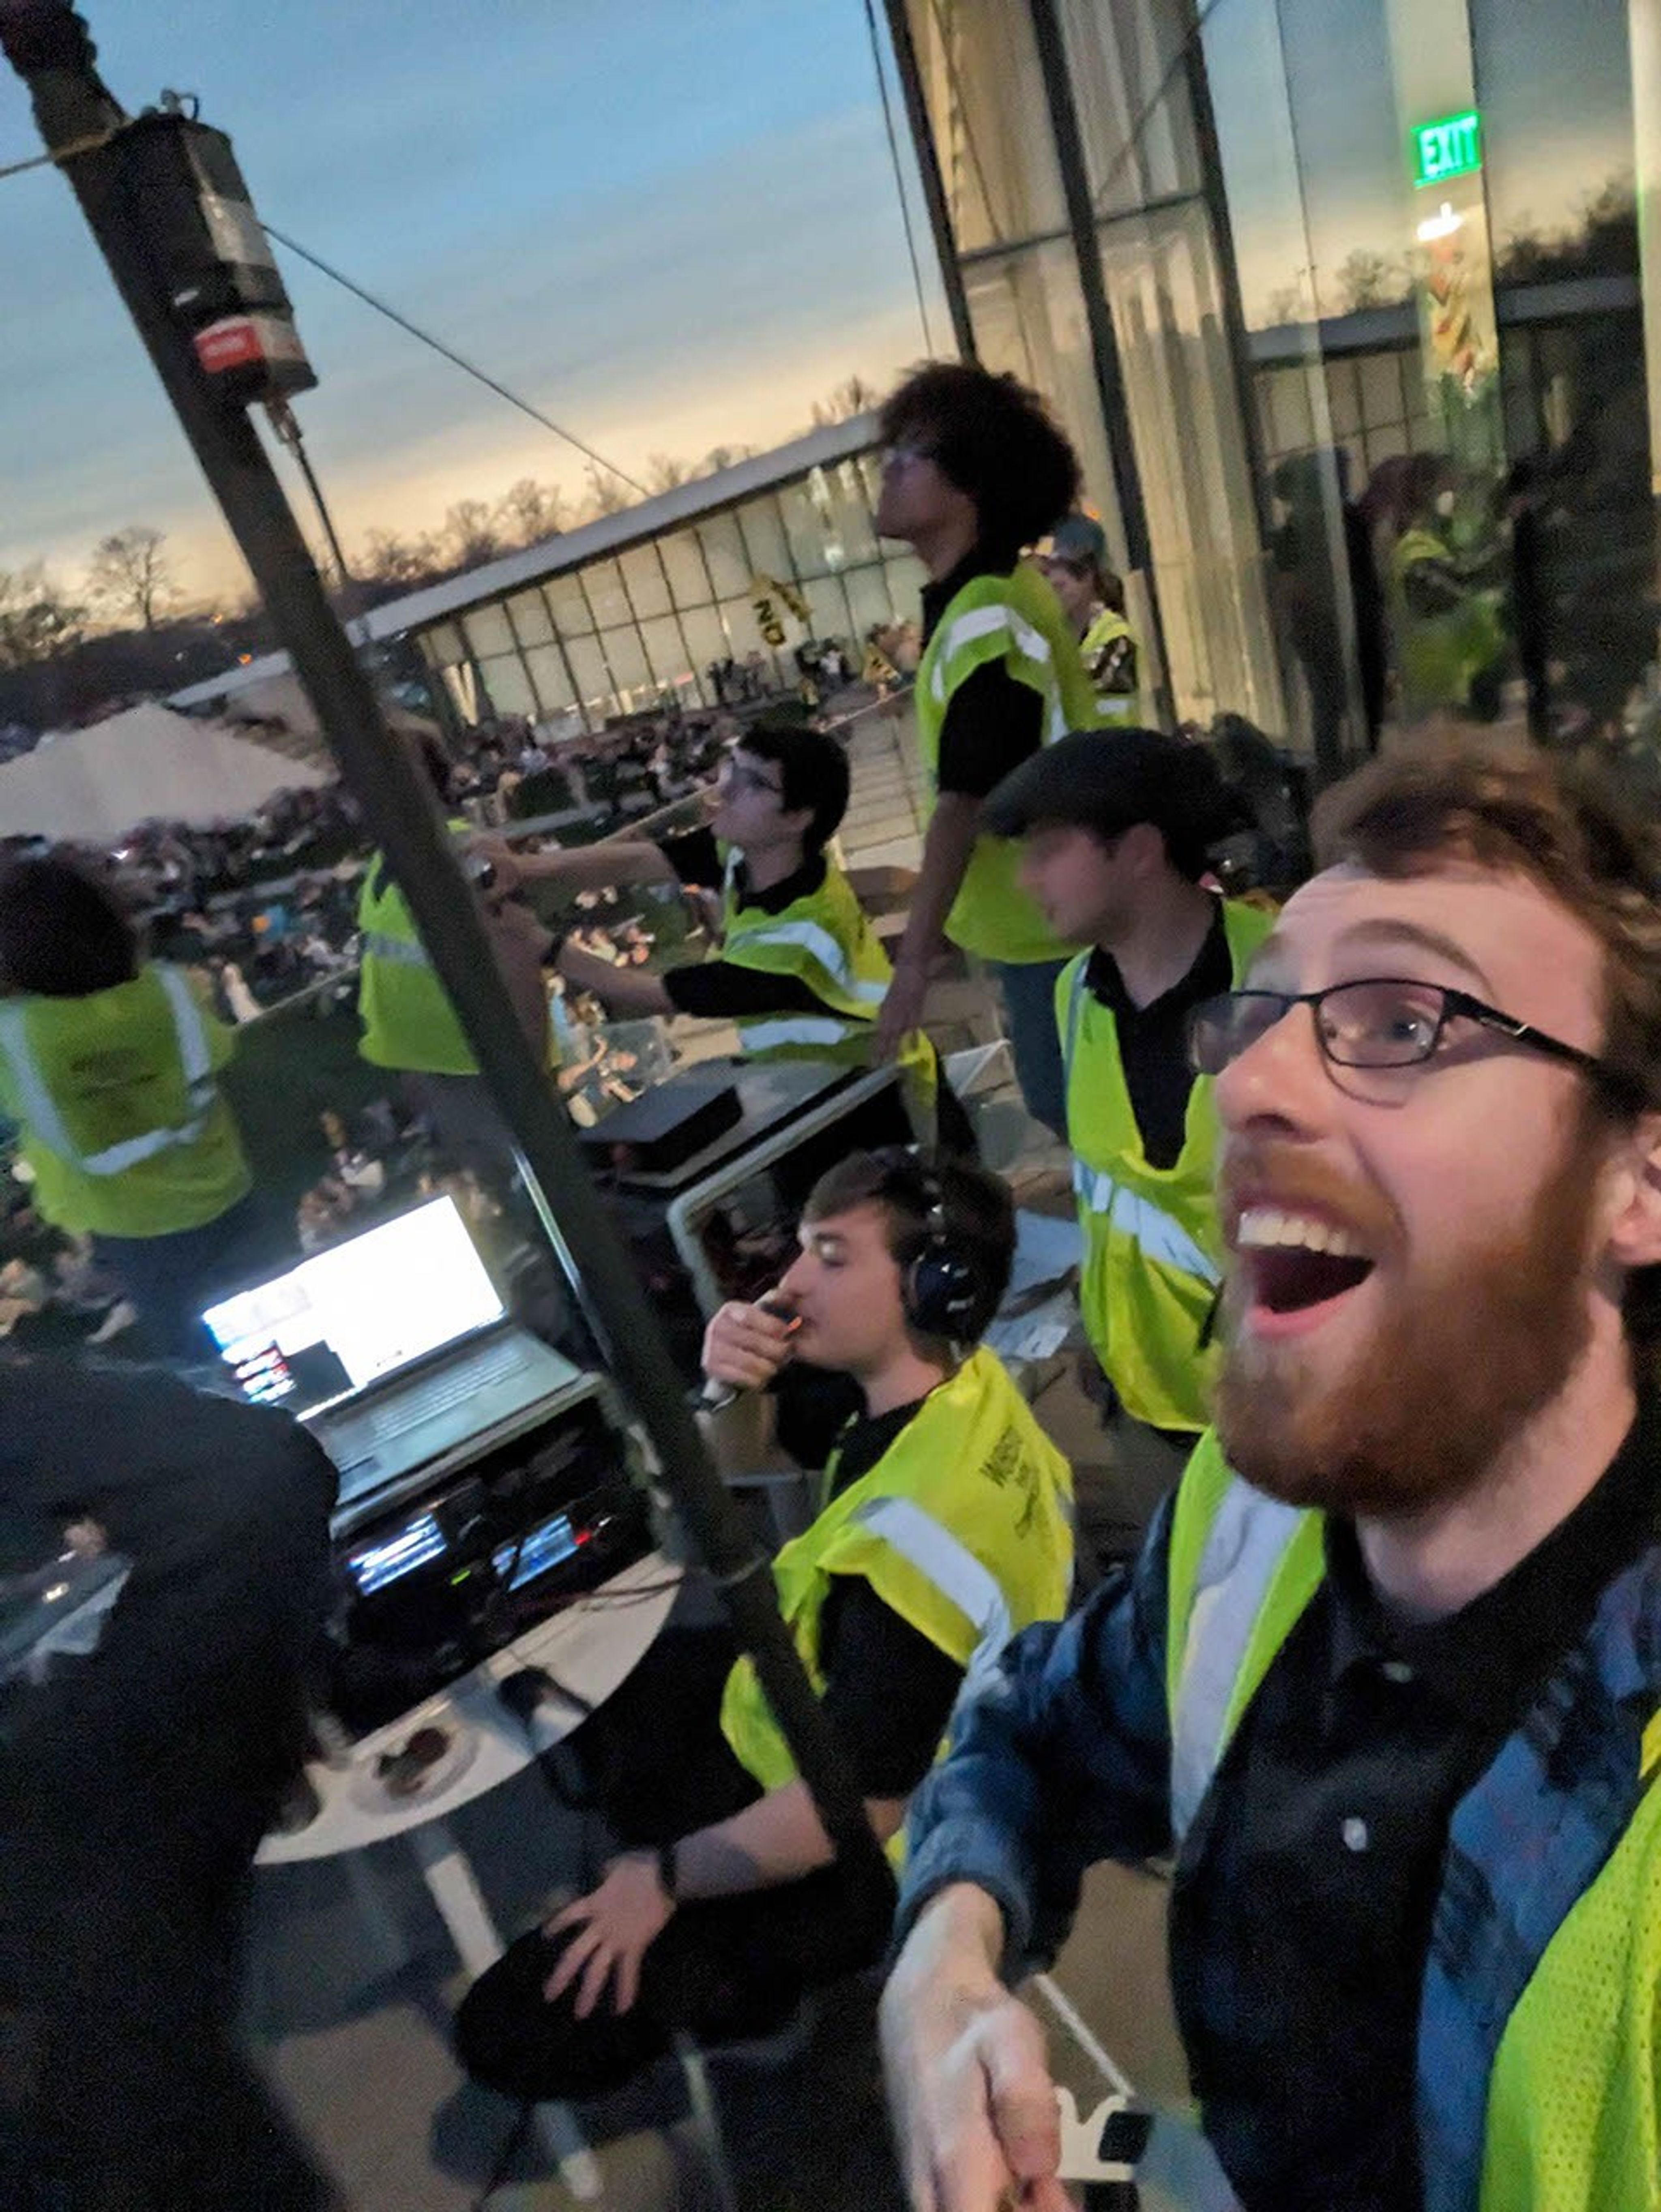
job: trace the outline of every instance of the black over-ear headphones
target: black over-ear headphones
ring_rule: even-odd
[[[974,1261],[953,1244],[945,1210],[942,1187],[937,1176],[914,1156],[902,1151],[893,1153],[889,1164],[893,1197],[924,1212],[924,1241],[912,1259],[902,1267],[902,1308],[907,1325],[920,1334],[963,1342],[970,1336],[984,1300],[984,1285]]]

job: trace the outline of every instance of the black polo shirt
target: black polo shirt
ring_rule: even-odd
[[[789,1012],[823,1013],[824,1002],[800,977],[776,975],[718,958],[691,962],[666,970],[660,980],[676,1012],[703,1018],[732,1020]],[[824,883],[827,864],[823,854],[812,854],[793,874],[763,892],[751,889],[743,860],[739,860],[733,885],[738,903],[772,915],[781,914],[797,900],[814,895]],[[683,884],[720,889],[726,872],[716,839],[708,829],[660,840],[660,848]]]
[[[940,736],[935,780],[937,790],[983,799],[1023,761],[1039,750],[1043,738],[1043,701],[1037,692],[1012,677],[1001,661],[990,661],[975,671],[958,689],[948,703]],[[1009,576],[1017,564],[1020,553],[978,544],[947,575],[924,586],[922,597],[922,636],[926,646],[951,601],[965,585],[982,575]]]
[[[1271,1667],[1229,1747],[1172,1903],[1171,1963],[1177,2010],[1208,2130],[1248,2212],[1413,2212],[1423,2202],[1414,2117],[1419,2003],[1451,1814],[1522,1718],[1547,1674],[1584,1633],[1601,1591],[1656,1538],[1661,1419],[1648,1404],[1605,1475],[1576,1510],[1500,1583],[1452,1617],[1424,1626],[1402,1622],[1373,1590],[1349,1522],[1327,1523],[1327,1577]]]
[[[1122,1068],[1147,1165],[1158,1170],[1174,1168],[1182,1152],[1188,1105],[1195,1078],[1188,1054],[1188,1018],[1193,1007],[1208,998],[1232,988],[1232,959],[1226,936],[1222,903],[1219,899],[1210,928],[1188,974],[1159,997],[1141,1008],[1131,1000],[1112,956],[1098,946],[1091,953],[1086,972],[1086,988],[1114,1016]]]

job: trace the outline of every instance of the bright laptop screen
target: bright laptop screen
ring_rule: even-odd
[[[452,1199],[446,1195],[305,1261],[284,1274],[208,1309],[203,1316],[225,1363],[247,1398],[301,1414],[352,1394],[504,1317],[502,1302]]]

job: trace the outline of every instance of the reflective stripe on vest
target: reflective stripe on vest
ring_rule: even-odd
[[[928,1512],[910,1498],[892,1496],[876,1499],[861,1509],[856,1517],[925,1577],[976,1628],[976,1644],[966,1667],[966,1676],[973,1681],[992,1670],[1013,1633],[1008,1605],[995,1576],[973,1553]]]
[[[946,671],[958,649],[983,637],[1001,634],[1009,635],[1029,659],[1041,665],[1048,664],[1052,657],[1048,640],[1007,604],[971,609],[955,618],[940,641],[931,685],[937,702],[946,701]]]
[[[421,969],[431,968],[431,963],[423,945],[417,940],[396,937],[381,931],[369,930],[362,933],[361,941],[362,957],[383,960],[392,964]]]
[[[1091,1212],[1105,1218],[1109,1225],[1129,1236],[1148,1257],[1189,1274],[1213,1287],[1221,1279],[1220,1268],[1176,1220],[1149,1200],[1119,1184],[1105,1171],[1092,1170],[1075,1157],[1073,1178],[1074,1192]]]
[[[869,1034],[862,1024],[827,1017],[801,1016],[782,1018],[745,1018],[737,1024],[745,1052],[757,1054],[788,1048],[834,1048],[855,1040],[864,1045]]]
[[[1299,1510],[1269,1498],[1237,1479],[1226,1490],[1205,1540],[1197,1572],[1172,1712],[1171,1816],[1173,1835],[1179,1848],[1219,1763],[1232,1718],[1246,1651],[1277,1571],[1306,1515]]]
[[[881,1004],[889,986],[885,979],[862,981],[855,975],[847,951],[823,926],[807,920],[777,923],[745,931],[742,940],[745,948],[770,945],[797,946],[808,952],[844,994],[854,999],[874,1006]]]
[[[0,1006],[0,1045],[10,1065],[23,1120],[41,1146],[83,1173],[100,1178],[115,1176],[169,1149],[193,1143],[202,1135],[216,1094],[211,1073],[211,1049],[205,1022],[186,976],[176,969],[159,963],[154,969],[168,1002],[189,1103],[198,1110],[194,1119],[179,1127],[155,1129],[85,1156],[76,1148],[38,1066],[27,1036],[27,1007],[16,1000]]]

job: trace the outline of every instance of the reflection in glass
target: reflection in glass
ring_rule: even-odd
[[[777,500],[770,496],[745,502],[738,513],[742,535],[756,574],[788,581],[795,574]]]
[[[609,711],[612,684],[597,639],[591,635],[572,635],[564,641],[581,702],[591,721],[597,726]]]
[[[546,643],[554,635],[553,623],[546,602],[539,590],[534,589],[517,595],[506,604],[514,633],[521,647]]]
[[[596,628],[605,631],[633,618],[624,585],[620,567],[614,559],[587,563],[580,574]]]
[[[658,688],[681,690],[694,672],[678,623],[672,615],[642,622],[640,629],[652,678]]]
[[[695,532],[688,529],[660,540],[657,550],[665,569],[674,604],[681,607],[708,602],[713,595],[705,563]]]
[[[563,635],[591,630],[594,627],[582,589],[579,572],[573,570],[551,576],[542,585],[558,631]]]
[[[537,713],[539,718],[549,719],[568,712],[575,702],[575,694],[563,653],[557,645],[532,647],[526,651],[525,658],[537,696]]]
[[[464,617],[462,625],[469,647],[475,657],[481,659],[513,651],[515,641],[502,605],[486,605],[472,611]]]
[[[716,594],[723,599],[749,589],[752,571],[735,521],[730,514],[713,516],[699,523],[697,532]]]
[[[536,694],[523,661],[516,652],[480,660],[478,672],[493,712],[498,715],[534,715],[538,712]]]
[[[620,568],[636,617],[666,614],[671,604],[668,583],[654,545],[632,548],[620,557]]]

